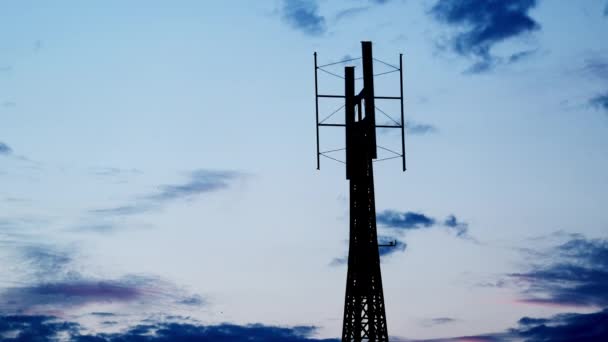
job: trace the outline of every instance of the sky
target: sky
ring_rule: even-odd
[[[608,87],[608,0],[399,0],[58,1],[0,0],[0,338],[7,341],[176,341],[336,341],[341,335],[348,247],[348,187],[343,164],[324,157],[317,171],[313,52],[322,64],[351,60],[325,68],[340,77],[346,64],[360,72],[361,41],[372,41],[375,58],[396,66],[402,53],[407,171],[402,172],[399,158],[374,163],[378,233],[381,241],[397,241],[397,247],[380,249],[388,331],[392,341],[591,341],[608,339]],[[376,95],[398,96],[398,73],[377,76]],[[344,147],[340,128],[321,128],[321,151]],[[328,73],[319,72],[320,93],[342,94],[344,81]],[[399,151],[399,133],[378,129],[378,144]],[[379,100],[377,106],[399,121],[399,104]],[[325,117],[341,106],[340,101],[323,99],[319,116]],[[341,122],[340,110],[326,122]],[[375,61],[378,74],[388,66]],[[377,113],[379,124],[391,121]]]

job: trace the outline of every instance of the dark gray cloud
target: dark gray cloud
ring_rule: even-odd
[[[233,171],[223,171],[197,170],[191,173],[189,181],[183,184],[173,185],[166,185],[160,186],[158,193],[150,195],[147,198],[154,201],[166,201],[184,198],[191,198],[197,195],[204,193],[212,192],[228,188],[231,182],[241,174]]]
[[[281,13],[284,20],[292,27],[303,32],[308,35],[314,36],[318,36],[324,33],[327,30],[325,17],[319,14],[319,7],[316,0],[283,0],[283,4],[281,9]]]
[[[464,236],[467,234],[468,228],[468,224],[464,222],[458,221],[458,220],[454,215],[450,215],[445,219],[444,224],[445,226],[453,229],[459,237]]]
[[[608,16],[608,2],[605,6],[604,10],[603,12],[604,16]]]
[[[8,145],[7,144],[0,141],[0,155],[7,155],[12,154],[12,148]]]
[[[156,192],[146,195],[141,196],[133,201],[134,203],[114,207],[91,210],[91,213],[104,216],[124,216],[136,214],[159,209],[164,205],[172,201],[193,199],[202,194],[214,192],[226,189],[235,181],[244,175],[234,171],[226,171],[206,170],[200,169],[190,173],[188,182],[172,185],[161,185]]]
[[[608,307],[608,240],[597,239],[591,240],[583,238],[576,238],[554,248],[547,255],[544,263],[532,266],[530,270],[526,272],[510,274],[511,278],[528,285],[522,293],[522,301],[529,303],[566,306],[577,306]]]
[[[436,224],[436,220],[421,213],[411,212],[401,212],[394,210],[385,210],[377,214],[377,223],[389,228],[408,230],[412,230],[431,227]]]
[[[434,218],[421,213],[413,212],[402,212],[394,210],[384,210],[384,211],[377,213],[377,222],[380,226],[402,232],[407,231],[423,229],[442,226],[450,230],[455,232],[457,236],[463,238],[475,241],[473,238],[468,235],[468,223],[460,221],[453,215],[449,215],[445,220],[441,222]]]
[[[593,107],[597,109],[605,112],[608,113],[608,91],[607,93],[595,96],[589,100],[589,104]]]
[[[177,301],[179,305],[180,304],[192,306],[201,306],[205,304],[205,301],[201,296],[197,295],[193,295],[179,300]]]
[[[477,61],[469,70],[469,72],[476,73],[487,71],[499,63],[501,59],[491,55],[491,48],[497,43],[539,30],[541,26],[529,15],[529,11],[536,6],[537,0],[513,0],[509,1],[499,0],[488,0],[484,1],[474,0],[438,0],[432,8],[430,13],[440,22],[456,27],[460,31],[451,38],[451,48],[457,53],[463,56],[474,57]],[[517,53],[510,56],[512,61],[517,61],[526,54]]]
[[[39,316],[8,315],[0,317],[0,336],[4,336],[3,341],[11,342],[24,341],[51,342],[64,337],[71,341],[112,342],[128,342],[132,341],[147,342],[189,341],[240,342],[310,342],[314,341],[337,342],[339,339],[316,339],[311,336],[316,332],[317,328],[313,326],[280,327],[259,324],[243,325],[230,324],[226,323],[217,325],[203,325],[188,323],[147,322],[130,328],[125,331],[117,333],[95,334],[82,334],[83,330],[79,324],[74,322],[67,322],[51,316]],[[8,337],[9,332],[13,337]]]
[[[435,126],[428,124],[414,122],[408,121],[406,124],[406,128],[408,133],[412,135],[423,135],[427,134],[436,133],[438,130]]]

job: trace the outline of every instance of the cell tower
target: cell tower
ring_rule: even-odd
[[[362,45],[363,88],[357,95],[355,91],[355,66],[346,66],[344,72],[345,89],[343,95],[327,95],[318,93],[318,69],[338,77],[342,77],[327,71],[323,68],[340,62],[317,66],[317,52],[314,53],[315,67],[315,91],[317,134],[317,169],[320,169],[320,155],[333,159],[319,150],[319,127],[345,127],[346,177],[350,184],[350,232],[347,277],[342,337],[342,341],[388,341],[388,335],[380,266],[379,247],[394,247],[396,242],[385,245],[379,245],[377,238],[373,172],[373,162],[377,160],[377,147],[395,153],[391,159],[401,157],[403,170],[406,171],[404,133],[402,54],[399,59],[399,67],[372,58],[372,43],[365,40]],[[385,96],[374,96],[374,77],[373,66],[374,60],[393,68],[393,72],[400,72],[400,97]],[[323,98],[344,98],[345,124],[327,124],[323,121],[319,122],[319,101]],[[399,100],[401,104],[401,120],[393,125],[379,125],[375,123],[376,99],[389,100]],[[401,154],[376,144],[376,131],[377,127],[386,128],[396,128],[401,130]]]

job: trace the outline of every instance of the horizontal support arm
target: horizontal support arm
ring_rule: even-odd
[[[329,124],[321,123],[317,126],[328,127],[344,127],[347,125],[343,124],[335,124],[327,123]],[[393,125],[375,125],[376,128],[400,128],[403,126],[399,125],[400,126]]]
[[[324,94],[320,94],[316,96],[320,98],[344,98],[344,96],[342,95],[332,95]],[[401,97],[387,96],[376,96],[373,98],[378,99],[384,99],[397,100],[401,100]]]

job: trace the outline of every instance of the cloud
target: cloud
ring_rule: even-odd
[[[608,309],[604,309],[603,311],[586,314],[563,314],[557,315],[548,320],[542,319],[532,319],[525,317],[520,320],[520,328],[516,331],[519,336],[524,337],[528,341],[601,341],[608,340]]]
[[[602,83],[608,82],[608,62],[604,56],[598,55],[592,55],[586,59],[583,67],[579,71],[583,76],[602,81]],[[588,105],[591,107],[608,114],[608,91],[597,94],[588,100]]]
[[[603,12],[604,16],[608,16],[608,2],[605,7]]]
[[[281,10],[283,19],[292,27],[303,32],[308,35],[314,36],[318,36],[326,32],[326,22],[325,17],[319,14],[318,5],[317,0],[283,0],[283,5]]]
[[[137,214],[152,210],[158,207],[149,203],[140,203],[133,205],[125,205],[114,207],[109,208],[95,209],[91,210],[91,214],[92,213],[104,216],[124,216]],[[85,228],[94,228],[89,230],[105,231],[104,227],[105,228],[113,228],[105,223],[100,225],[88,226]]]
[[[170,185],[163,185],[158,187],[158,191],[147,195],[141,196],[131,204],[99,209],[94,209],[90,211],[91,213],[104,216],[124,216],[137,214],[157,209],[172,201],[193,199],[202,194],[214,192],[226,189],[237,179],[243,176],[241,173],[234,171],[222,171],[199,169],[190,173],[190,179],[185,183]],[[101,226],[101,228],[110,228]]]
[[[70,231],[85,231],[101,233],[110,233],[115,231],[121,228],[117,224],[109,223],[96,223],[79,225]],[[116,215],[116,213],[111,211],[106,211],[106,214],[112,214]],[[103,213],[98,210],[96,212],[100,214]]]
[[[389,228],[407,230],[412,230],[431,227],[436,224],[436,220],[421,213],[411,212],[400,212],[393,210],[386,210],[377,214],[377,222],[380,224]]]
[[[200,296],[198,295],[194,295],[182,299],[176,302],[179,304],[182,304],[192,306],[201,306],[205,304],[205,300]]]
[[[191,198],[197,195],[204,193],[212,192],[225,189],[229,186],[230,182],[240,175],[239,173],[231,171],[221,171],[197,170],[191,173],[190,181],[183,184],[173,185],[167,185],[161,186],[158,193],[148,196],[149,199],[156,201],[166,201],[184,198]]]
[[[449,215],[444,222],[444,225],[455,230],[458,237],[459,236],[460,237],[466,235],[468,230],[468,225],[467,223],[458,221],[456,217],[453,215]]]
[[[408,121],[406,124],[406,128],[408,133],[412,135],[423,135],[432,133],[436,133],[438,131],[436,127],[432,125],[429,124],[419,123]]]
[[[143,341],[172,341],[177,339],[184,340],[219,341],[227,341],[242,342],[269,341],[301,342],[308,341],[337,341],[337,339],[327,339],[323,340],[315,339],[310,337],[317,329],[311,326],[299,326],[288,328],[284,327],[268,326],[260,324],[244,325],[224,324],[207,326],[201,325],[173,323],[161,323],[153,325],[143,325],[137,326],[122,334],[109,335],[105,341],[116,341],[121,340],[131,341],[136,339]]]
[[[423,325],[429,327],[431,326],[442,325],[455,322],[459,320],[453,318],[447,317],[436,317],[438,318],[433,318],[425,320],[424,319]]]
[[[107,177],[127,176],[140,174],[144,173],[141,170],[133,168],[127,169],[123,168],[111,167],[95,167],[90,170],[92,174],[96,176]]]
[[[468,223],[460,221],[453,215],[449,215],[443,222],[441,222],[434,218],[421,213],[413,212],[402,212],[394,210],[384,210],[384,211],[377,213],[377,223],[383,227],[403,232],[407,231],[423,229],[442,226],[455,232],[457,237],[464,238],[472,241],[476,241],[474,238],[468,235]]]
[[[389,2],[391,0],[368,0],[373,6],[363,6],[347,8],[343,9],[336,13],[335,17],[335,21],[338,21],[347,18],[355,16],[368,11],[374,6],[378,5],[383,5]]]
[[[607,93],[595,96],[589,100],[589,104],[593,107],[599,110],[601,110],[607,113],[608,113],[608,91]]]
[[[581,70],[582,74],[586,75],[603,80],[608,80],[608,63],[604,57],[598,56],[591,56],[585,60],[585,63]]]
[[[587,342],[604,341],[608,340],[608,309],[597,312],[585,314],[577,314],[573,313],[559,314],[549,318],[536,318],[524,317],[519,320],[517,327],[509,329],[503,332],[493,333],[480,335],[424,340],[418,340],[416,341],[437,342],[442,341],[447,342],[451,341],[455,342],[460,341],[476,341],[480,342],[491,341],[516,341],[539,342],[543,341],[564,342],[570,341]]]
[[[27,269],[37,279],[43,279],[51,275],[54,277],[70,277],[69,273],[70,265],[73,263],[74,251],[70,249],[53,246],[38,244],[27,244],[19,247],[20,258],[26,265],[25,269]]]
[[[394,237],[386,236],[384,237],[379,237],[379,244],[387,245],[388,244],[394,244],[394,246],[379,246],[379,254],[381,258],[394,254],[398,252],[404,252],[407,247],[406,243]]]
[[[190,306],[201,306],[206,302],[199,296],[186,295],[174,285],[154,277],[127,275],[117,279],[100,279],[88,277],[86,278],[79,274],[74,274],[72,278],[66,278],[50,281],[35,282],[29,285],[8,287],[0,291],[0,313],[37,313],[54,312],[80,308],[90,304],[113,304],[128,303],[132,305],[169,305],[174,304]]]
[[[84,334],[82,328],[78,323],[62,320],[52,316],[0,315],[0,336],[6,342],[29,341],[55,341],[62,337],[71,341],[122,342],[138,341],[143,342],[193,341],[270,342],[322,342],[336,342],[340,339],[316,339],[312,337],[317,330],[315,326],[302,326],[286,327],[257,324],[241,325],[226,323],[214,325],[206,325],[195,323],[146,321],[138,325],[133,326],[121,332],[111,333]],[[603,341],[608,340],[608,308],[594,313],[580,314],[569,313],[556,315],[549,318],[537,318],[523,317],[514,328],[501,332],[478,335],[435,339],[420,340],[400,339],[407,341],[425,341],[429,342],[440,341],[510,341],[517,340],[533,342],[548,341],[562,342],[569,341],[578,341],[582,342]],[[438,318],[444,324],[449,322],[450,318]]]
[[[363,6],[359,7],[355,7],[343,9],[336,13],[335,18],[336,22],[337,21],[355,16],[360,14],[369,10],[371,8],[368,6]]]
[[[310,342],[314,341],[337,342],[339,339],[317,339],[310,337],[316,332],[317,328],[313,326],[280,327],[259,324],[239,325],[226,323],[215,325],[204,325],[189,323],[147,323],[134,326],[123,332],[99,334],[82,334],[82,329],[78,323],[63,321],[51,316],[36,316],[9,315],[0,317],[0,336],[4,336],[3,340],[8,342],[27,341],[54,341],[62,337],[72,341],[119,342],[137,341],[142,342],[197,341],[205,341],[260,342],[264,341],[273,342]],[[13,337],[8,337],[9,333]]]
[[[439,318],[435,318],[431,320],[435,325],[442,324],[450,323],[456,321],[455,319],[447,317],[441,317]]]
[[[575,238],[552,249],[545,258],[549,258],[543,264],[531,266],[528,272],[510,274],[510,277],[527,285],[526,289],[522,293],[522,302],[548,305],[573,306],[608,307],[608,240],[597,239],[591,240],[583,238]]]
[[[538,51],[536,50],[526,50],[524,51],[518,52],[510,55],[508,59],[507,58],[507,63],[512,64],[510,63],[515,63],[529,58],[534,55]]]
[[[22,280],[15,286],[0,289],[0,313],[40,313],[62,311],[81,307],[95,303],[125,303],[146,305],[153,304],[204,305],[204,299],[197,295],[188,294],[173,284],[152,276],[128,275],[115,279],[107,279],[81,274],[77,269],[78,265],[75,250],[51,245],[29,244],[14,241],[8,246],[16,249],[18,257],[12,260],[16,263],[23,263],[27,272],[22,275]]]
[[[113,317],[118,316],[114,313],[106,312],[91,312],[90,315],[100,317]]]
[[[121,280],[102,280],[98,281],[90,280],[70,280],[48,283],[43,283],[27,286],[6,288],[0,295],[0,306],[4,312],[29,312],[33,310],[62,310],[67,308],[78,307],[93,303],[131,302],[145,297],[147,292],[153,293],[153,282],[147,283],[137,278],[133,279],[128,277]]]
[[[0,155],[7,155],[12,154],[12,148],[5,143],[4,143],[0,141]]]
[[[541,26],[527,13],[538,4],[536,0],[514,0],[510,1],[496,0],[479,1],[475,0],[438,0],[429,12],[440,22],[457,27],[460,31],[451,38],[451,48],[457,53],[463,56],[471,56],[478,60],[469,70],[472,74],[490,70],[501,60],[491,55],[491,49],[495,44],[521,35],[539,30]],[[525,55],[520,53],[511,56],[512,61],[516,61]]]
[[[49,316],[34,316],[9,315],[5,316],[0,316],[0,337],[3,337],[3,341],[9,342],[28,341],[38,341],[43,342],[48,341],[52,341],[61,334],[68,334],[71,336],[78,335],[79,326],[77,323],[61,321]]]
[[[329,266],[339,266],[344,265],[348,263],[348,257],[346,256],[342,256],[344,257],[339,257],[332,259],[332,260],[329,264]]]

